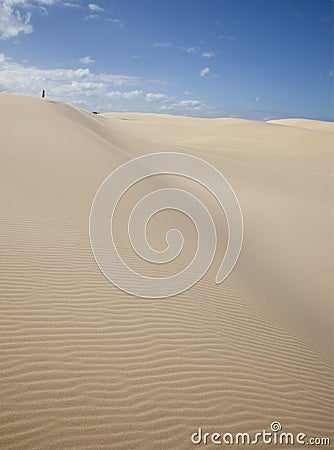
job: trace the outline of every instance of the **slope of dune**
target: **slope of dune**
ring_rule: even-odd
[[[332,133],[329,127],[312,122],[312,128],[299,123],[289,126],[232,119],[198,119],[160,115],[121,113],[94,115],[57,102],[22,96],[0,95],[0,197],[1,201],[0,280],[0,449],[79,449],[177,450],[194,448],[190,435],[200,428],[210,433],[270,431],[270,423],[280,421],[284,432],[304,433],[309,437],[332,437],[333,417],[332,344],[333,340],[332,275],[333,266],[332,203]],[[192,181],[182,185],[208,205],[218,226],[218,249],[212,267],[200,282],[184,293],[167,299],[141,299],[122,292],[104,277],[97,266],[90,248],[88,225],[91,204],[100,185],[107,175],[122,164],[137,156],[160,151],[177,151],[201,157],[223,173],[238,196],[243,213],[245,229],[243,249],[235,269],[222,285],[215,284],[215,276],[226,245],[227,231],[223,213],[202,188]],[[132,250],[125,232],[129,215],[134,204],[148,192],[166,185],[181,186],[176,176],[162,176],[146,181],[129,191],[120,209],[115,231],[122,256],[137,270],[157,276],[164,270],[158,265],[146,267]],[[195,249],[193,225],[180,214],[165,210],[147,227],[152,246],[161,247],[167,230],[179,227],[188,238],[184,256],[175,262],[177,271],[181,269]],[[269,445],[257,444],[257,448],[266,449]]]
[[[294,127],[301,128],[316,130],[330,132],[334,132],[334,122],[319,121],[307,119],[295,118],[290,119],[282,119],[267,121],[267,123],[271,123],[273,124],[290,126]]]

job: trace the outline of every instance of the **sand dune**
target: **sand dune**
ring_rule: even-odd
[[[333,418],[332,344],[333,340],[332,277],[333,266],[332,203],[332,177],[333,124],[295,119],[265,123],[231,119],[200,119],[147,114],[117,113],[94,115],[61,103],[20,96],[1,95],[0,230],[0,391],[1,395],[0,449],[111,449],[194,449],[190,437],[199,427],[210,433],[269,431],[272,421],[280,421],[284,431],[332,438]],[[177,151],[201,157],[221,171],[231,184],[239,199],[244,216],[245,232],[243,249],[235,270],[223,284],[215,285],[215,275],[225,249],[227,233],[224,215],[205,191],[190,181],[185,186],[207,204],[219,225],[218,250],[214,263],[204,278],[190,290],[172,298],[153,300],[134,297],[119,290],[103,276],[96,264],[90,248],[88,222],[91,205],[98,188],[107,175],[122,164],[137,156],[159,151]],[[167,184],[180,186],[180,180],[170,177],[155,177],[132,190],[123,201],[116,226],[117,240],[122,256],[136,269],[157,276],[165,272],[161,266],[145,266],[132,251],[125,232],[130,209],[144,194]],[[193,225],[180,214],[168,211],[155,218],[148,231],[153,246],[161,247],[166,231],[178,225],[189,237],[184,255],[166,270],[181,270],[195,249]],[[259,443],[256,448],[270,448]]]
[[[329,122],[319,121],[307,119],[292,118],[290,119],[284,119],[267,121],[267,123],[271,123],[273,124],[290,126],[294,127],[310,129],[323,131],[330,132],[334,132],[333,122]]]

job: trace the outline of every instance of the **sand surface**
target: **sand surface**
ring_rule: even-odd
[[[0,95],[0,231],[0,449],[75,449],[182,450],[194,448],[189,436],[200,428],[211,433],[269,431],[272,421],[280,421],[284,431],[333,438],[333,306],[333,185],[332,181],[334,124],[300,119],[279,120],[266,123],[233,119],[200,119],[151,114],[117,113],[94,115],[57,102],[22,96]],[[91,252],[88,229],[90,208],[97,190],[107,175],[122,164],[137,156],[160,151],[177,151],[201,157],[223,173],[239,198],[244,218],[245,232],[242,252],[234,271],[222,285],[215,285],[215,276],[226,245],[227,231],[224,215],[213,199],[195,183],[188,181],[187,188],[205,202],[219,224],[218,249],[212,266],[204,278],[190,290],[172,298],[155,300],[138,298],[120,291],[102,275]],[[146,193],[166,185],[180,186],[178,177],[153,177],[130,191],[120,209],[115,231],[121,254],[134,269],[157,276],[165,271],[161,266],[143,264],[132,250],[125,231],[131,207]],[[178,225],[188,237],[184,254],[165,272],[182,269],[195,249],[193,225],[178,212],[164,211],[150,223],[148,231],[153,246],[163,247],[165,232]],[[254,448],[265,449],[271,446],[259,444]]]

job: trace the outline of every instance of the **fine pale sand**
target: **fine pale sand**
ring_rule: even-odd
[[[333,421],[332,343],[333,317],[332,303],[333,239],[332,230],[333,194],[331,177],[334,124],[298,119],[280,120],[267,123],[234,119],[201,119],[152,114],[120,113],[94,115],[57,102],[22,96],[0,95],[1,162],[0,167],[0,265],[0,449],[76,449],[181,450],[195,448],[190,437],[200,427],[206,432],[226,433],[270,431],[270,423],[279,421],[286,432],[302,433],[315,437],[332,437]],[[196,286],[173,298],[149,300],[125,294],[107,280],[97,266],[90,248],[88,224],[91,205],[97,190],[107,175],[122,164],[137,156],[160,151],[176,151],[198,156],[215,166],[228,179],[239,199],[243,213],[245,230],[243,250],[235,269],[223,284],[215,285],[215,276],[225,250],[227,233],[224,215],[215,201],[196,182],[186,182],[187,189],[205,202],[218,225],[218,250],[210,270]],[[133,268],[156,277],[165,271],[161,265],[145,265],[132,250],[126,234],[127,220],[132,207],[146,192],[169,185],[180,186],[179,176],[159,176],[135,186],[125,197],[119,208],[115,226],[115,237],[122,255]],[[162,250],[166,231],[179,226],[186,238],[184,254],[166,271],[183,269],[196,248],[193,224],[181,214],[168,210],[153,218],[147,230],[151,245]],[[265,449],[271,446],[259,444],[254,448]]]

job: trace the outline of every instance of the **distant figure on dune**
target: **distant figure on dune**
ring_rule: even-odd
[[[44,88],[42,91],[42,93],[41,97],[44,98],[45,98],[46,92]]]

